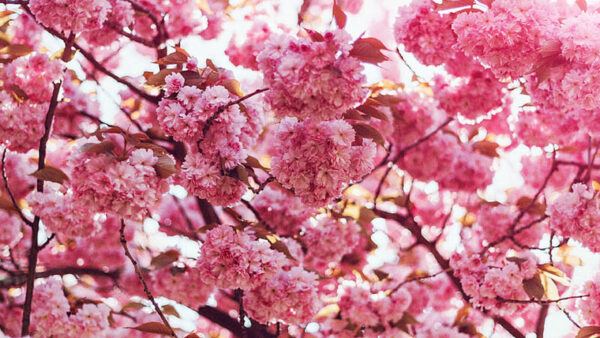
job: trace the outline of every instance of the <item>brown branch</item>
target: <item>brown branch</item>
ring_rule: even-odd
[[[387,212],[377,209],[373,209],[373,211],[377,216],[395,221],[405,228],[410,231],[415,238],[417,243],[423,245],[433,255],[441,269],[445,271],[447,275],[461,295],[464,301],[470,304],[471,302],[471,297],[467,295],[462,287],[460,280],[450,272],[450,265],[448,260],[444,258],[436,247],[435,243],[429,241],[422,235],[420,226],[418,224],[412,217],[407,217],[400,214]],[[517,338],[525,338],[524,334],[520,332],[517,328],[504,318],[500,316],[495,315],[484,309],[480,311],[490,317],[512,335]]]
[[[574,299],[578,299],[583,298],[591,296],[587,294],[585,295],[581,295],[571,296],[550,300],[540,300],[534,299],[524,300],[510,299],[506,299],[498,296],[497,295],[496,300],[507,303],[528,304],[532,303],[539,304],[547,304],[556,303],[567,300]]]
[[[107,272],[98,268],[92,267],[81,267],[67,266],[65,267],[57,267],[49,269],[48,270],[35,273],[35,279],[48,277],[58,275],[62,276],[67,275],[86,275],[104,277],[109,278],[115,281],[120,277],[121,270],[117,269]],[[22,274],[18,274],[6,279],[0,280],[0,288],[6,289],[7,288],[18,287],[26,284],[28,275],[23,273]]]
[[[443,123],[434,130],[419,139],[413,143],[399,150],[398,154],[394,157],[381,179],[377,187],[376,192],[374,198],[374,206],[376,207],[378,197],[379,197],[383,184],[386,180],[394,165],[410,150],[418,146],[429,139],[437,133],[451,122],[454,120],[451,116]]]
[[[108,76],[112,78],[119,83],[123,84],[136,94],[148,101],[156,105],[158,104],[159,98],[155,96],[149,94],[145,92],[128,81],[118,76],[109,70],[102,64],[96,60],[92,54],[84,49],[80,45],[73,41],[72,46],[79,50],[80,53],[97,69]],[[70,39],[59,32],[52,28],[44,25],[37,21],[28,6],[24,5],[23,7],[28,14],[34,19],[36,23],[46,30],[48,32],[54,36],[62,40],[66,45],[69,40]]]
[[[203,217],[205,224],[205,225],[216,224],[222,224],[222,223],[215,209],[209,202],[204,199],[199,199],[201,198],[196,197],[197,204]]]
[[[536,324],[536,338],[543,338],[544,336],[544,331],[547,314],[548,314],[549,306],[548,304],[544,304],[540,309],[540,310]]]
[[[416,277],[407,279],[400,283],[393,289],[390,291],[390,295],[391,294],[395,292],[404,285],[411,282],[424,280],[426,279],[433,278],[441,274],[444,274],[453,271],[452,267],[438,272],[431,275]]]
[[[125,223],[123,219],[121,219],[120,236],[120,241],[126,255],[133,265],[138,278],[142,284],[145,293],[147,297],[153,305],[156,311],[164,324],[170,331],[171,337],[176,337],[176,335],[162,311],[156,302],[147,285],[144,279],[141,271],[136,261],[129,251],[125,237],[124,233]]]
[[[263,89],[258,89],[253,92],[242,97],[238,99],[218,107],[216,111],[207,119],[203,127],[202,132],[202,138],[197,142],[201,142],[205,137],[208,131],[214,122],[225,110],[234,105],[239,104],[248,99],[265,91],[269,90],[269,88],[261,88]]]
[[[34,290],[35,271],[36,269],[39,247],[38,246],[38,237],[40,222],[39,216],[35,216],[34,220],[31,226],[31,247],[29,251],[28,262],[28,267],[25,302],[23,308],[21,335],[26,337],[29,333],[30,317]],[[55,111],[58,103],[58,97],[62,82],[54,83],[53,91],[44,124],[45,130],[40,142],[39,149],[38,170],[45,169],[45,162],[47,142],[49,138]],[[38,178],[36,186],[37,192],[43,192],[44,188],[44,181]]]
[[[152,48],[156,48],[155,43],[144,38],[128,32],[123,29],[123,27],[112,21],[107,21],[103,24],[105,25],[113,30],[119,34],[124,36],[131,40],[132,41],[139,43],[143,45]]]
[[[5,161],[7,149],[5,148],[3,152],[2,159],[2,176],[4,181],[5,189],[6,189],[8,193],[14,208],[19,216],[23,221],[26,224],[31,227],[33,224],[33,222],[26,218],[22,212],[22,211],[18,205],[14,196],[14,195],[9,186],[5,168]]]

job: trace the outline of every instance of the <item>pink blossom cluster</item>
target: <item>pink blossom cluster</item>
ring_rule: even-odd
[[[151,282],[151,289],[153,294],[162,296],[170,299],[194,309],[204,305],[215,288],[204,283],[200,274],[200,270],[188,267],[180,268],[176,266],[172,266],[161,269],[153,274]]]
[[[600,275],[596,275],[593,280],[586,281],[582,289],[583,293],[589,296],[577,300],[576,305],[580,312],[582,316],[585,320],[588,325],[600,325],[600,312],[597,311],[600,307]]]
[[[104,0],[80,0],[76,1],[64,0],[31,0],[29,4],[32,12],[40,23],[55,29],[61,32],[70,32],[77,34],[87,30],[91,30],[101,28],[106,19],[111,7],[110,1]]]
[[[308,250],[306,261],[310,264],[321,269],[325,268],[331,263],[336,263],[340,262],[343,256],[352,252],[359,243],[360,237],[360,227],[354,220],[340,219],[325,217],[318,220],[316,224],[305,229],[305,233],[302,239]]]
[[[305,38],[294,38],[289,36],[275,35],[270,38],[257,58],[258,66],[264,76],[264,82],[270,89],[266,94],[266,99],[271,105],[277,116],[282,117],[289,116],[301,119],[311,119],[319,121],[340,118],[346,110],[360,103],[366,97],[367,91],[361,87],[367,79],[362,72],[363,68],[358,59],[348,55],[352,48],[350,35],[342,30],[335,30],[313,39]],[[310,32],[314,36],[318,33]]]
[[[476,230],[481,231],[482,238],[488,242],[486,243],[491,243],[512,232],[511,227],[518,212],[518,208],[505,205],[499,205],[495,206],[484,204],[479,209],[477,215],[477,224],[474,226]],[[528,228],[514,235],[514,239],[522,246],[537,246],[545,231],[547,229],[541,221]],[[530,215],[525,215],[519,224],[515,229],[519,229],[534,220]],[[498,246],[504,248],[518,248],[510,241],[504,241]]]
[[[436,76],[436,83],[434,87],[434,95],[439,104],[440,108],[444,110],[450,115],[455,115],[459,114],[469,119],[474,119],[502,106],[503,104],[503,98],[506,94],[504,89],[506,85],[498,81],[489,69],[488,70],[474,71],[468,76],[462,77],[448,81],[441,76]]]
[[[220,225],[206,233],[206,238],[200,249],[200,255],[197,261],[197,268],[204,283],[223,289],[234,289],[251,290],[263,284],[276,275],[286,263],[287,259],[282,253],[271,249],[268,241],[257,239],[251,230],[246,230],[238,232],[232,227],[227,225]]]
[[[92,267],[109,271],[115,270],[121,268],[126,261],[123,249],[119,240],[120,233],[121,221],[119,217],[110,215],[102,216],[98,215],[94,223],[94,228],[90,229],[88,234],[94,234],[90,236],[70,237],[66,238],[59,233],[58,237],[64,245],[56,247],[51,247],[41,252],[39,256],[39,262],[45,266],[49,267],[56,266],[78,266],[82,264],[87,267]],[[126,225],[124,234],[127,241],[133,240],[134,231],[139,225],[130,221],[124,220]],[[110,280],[101,280],[110,283]]]
[[[199,141],[199,146],[204,156],[211,158],[220,158],[224,163],[225,169],[231,169],[246,159],[248,149],[255,144],[258,135],[264,123],[261,111],[250,101],[244,101],[244,112],[239,105],[232,105],[219,114],[217,118],[211,120],[208,130],[204,136],[207,121],[217,114],[217,109],[238,99],[224,87],[220,85],[208,87],[204,90],[191,86],[183,86],[184,80],[181,74],[177,73],[168,76],[166,80],[167,94],[176,93],[176,99],[162,99],[156,112],[159,125],[168,135],[172,135],[175,140],[194,144]]]
[[[35,148],[39,147],[39,142],[44,132],[44,122],[48,107],[48,104],[39,104],[28,102],[20,103],[16,100],[7,92],[0,92],[0,139],[10,150],[23,153]]]
[[[71,237],[81,237],[93,234],[96,230],[93,218],[94,214],[93,209],[81,203],[78,198],[75,198],[72,191],[62,191],[53,185],[48,185],[43,192],[32,191],[27,197],[27,202],[31,206],[33,214],[40,217],[43,223],[51,232]]]
[[[459,278],[464,292],[470,297],[473,304],[484,309],[492,310],[501,315],[518,313],[524,310],[528,304],[523,303],[504,302],[500,299],[515,300],[528,300],[529,298],[523,287],[523,281],[533,278],[537,270],[537,259],[528,251],[524,257],[493,259],[489,256],[487,261],[483,261],[481,256],[477,254],[461,254],[455,253],[450,260],[450,265],[454,270],[454,275]]]
[[[127,154],[127,159],[119,160],[109,154],[103,153],[85,152],[82,147],[86,140],[79,142],[80,148],[71,157],[69,163],[71,170],[70,184],[73,191],[73,196],[81,205],[97,212],[104,212],[113,213],[124,217],[137,219],[143,216],[148,208],[154,207],[162,196],[168,189],[168,183],[159,176],[154,166],[156,165],[159,159],[150,149],[136,149]],[[88,139],[91,144],[96,144],[92,139]]]
[[[236,178],[230,176],[224,175],[224,169],[220,163],[207,157],[204,154],[193,152],[187,154],[178,176],[177,181],[193,195],[207,200],[212,204],[220,206],[225,206],[233,204],[239,201],[247,189],[244,183]]]
[[[85,304],[73,313],[69,303],[63,292],[63,287],[60,279],[50,278],[45,280],[44,284],[36,286],[35,292],[45,296],[34,298],[32,308],[31,318],[34,326],[34,337],[49,337],[53,336],[68,337],[85,337],[87,338],[96,337],[104,334],[105,330],[109,329],[108,317],[110,313],[110,308],[102,303],[98,304]]]
[[[490,67],[491,71],[499,78],[504,78],[508,77],[517,78],[521,77],[530,71],[540,55],[540,50],[544,42],[554,36],[558,21],[558,14],[554,4],[541,0],[497,0],[492,3],[490,8],[484,12],[474,11],[459,14],[453,23],[452,27],[457,36],[457,47],[467,55],[478,59],[484,64]]]
[[[588,124],[587,119],[582,119],[582,115],[587,115],[591,112],[577,111],[567,111],[551,108],[543,108],[545,109],[524,110],[520,111],[518,119],[514,126],[514,131],[519,141],[528,146],[533,146],[544,147],[551,143],[560,144],[572,144],[577,140],[586,136],[581,132],[584,125]],[[546,82],[540,85],[537,90],[533,89],[533,91],[538,93],[542,91],[541,87],[543,87],[548,83]]]
[[[389,107],[378,107],[381,111],[385,113],[389,121],[371,120],[370,125],[374,127],[393,144],[396,150],[401,149],[415,142],[429,131],[433,127],[437,124],[441,124],[446,113],[437,107],[435,100],[433,98],[414,91],[402,91],[395,99],[397,103]],[[397,131],[402,130],[402,132]]]
[[[120,35],[118,30],[126,27],[130,27],[134,22],[135,12],[130,2],[123,0],[107,0],[110,4],[111,8],[107,15],[105,24],[100,27],[93,29],[87,29],[82,34],[88,44],[95,46],[107,46],[119,40]]]
[[[348,326],[357,325],[364,326],[367,332],[371,333],[371,336],[377,336],[375,331],[380,324],[387,330],[393,331],[390,325],[402,319],[404,312],[408,311],[412,308],[413,296],[404,287],[387,294],[380,292],[373,293],[369,290],[361,286],[345,287],[343,293],[338,303],[340,310],[339,317],[343,320],[335,326],[336,320],[329,319],[325,326],[330,326],[330,334],[333,336],[343,335]]]
[[[262,218],[268,220],[270,226],[274,228],[276,232],[281,235],[292,235],[296,234],[304,227],[308,226],[308,219],[313,215],[314,211],[303,204],[301,199],[286,192],[280,189],[266,187],[260,194],[253,198],[252,203],[254,207],[258,212]]]
[[[321,206],[330,202],[339,195],[344,187],[352,181],[358,180],[371,171],[374,165],[373,160],[376,150],[375,143],[368,139],[362,139],[355,143],[356,134],[351,125],[342,120],[338,120],[317,122],[313,120],[308,120],[300,122],[295,118],[284,118],[279,125],[276,132],[277,142],[274,146],[274,155],[272,159],[272,175],[286,188],[291,189],[309,206]]]
[[[164,17],[164,23],[169,38],[174,39],[178,39],[199,32],[206,27],[206,19],[194,0],[161,1],[149,0],[141,0],[137,2],[157,17]],[[137,33],[145,38],[152,39],[157,30],[153,27],[154,23],[149,16],[137,17],[134,23],[134,28]]]
[[[42,37],[43,28],[39,26],[31,16],[27,15],[20,15],[13,20],[8,32],[12,35],[11,43],[16,44],[20,44],[25,45],[29,47],[33,50],[40,44]]]
[[[476,67],[475,63],[455,48],[457,37],[452,28],[452,24],[455,18],[455,14],[440,14],[435,7],[435,3],[430,0],[414,0],[407,6],[401,6],[393,28],[396,42],[403,45],[406,51],[412,53],[422,64],[435,66],[444,65],[447,71],[455,75],[461,75],[468,74],[472,68]]]
[[[233,36],[225,53],[229,58],[232,64],[254,70],[259,70],[257,59],[258,54],[265,48],[265,42],[269,39],[272,34],[272,30],[266,22],[257,21],[244,36],[244,41],[240,44],[236,43],[236,35]]]
[[[597,192],[581,183],[577,183],[572,185],[572,192],[567,192],[563,193],[555,200],[548,205],[546,213],[550,218],[549,227],[555,230],[562,236],[572,238],[579,241],[593,251],[596,252],[600,251],[600,234],[597,230],[597,225],[600,220],[600,203]]]
[[[31,54],[16,59],[2,68],[1,78],[5,92],[0,92],[0,140],[8,144],[9,149],[20,152],[25,152],[39,146],[39,142],[44,131],[44,122],[53,88],[52,82],[62,78],[62,64],[57,61],[51,61],[46,54]],[[18,93],[19,101],[10,93]]]
[[[12,247],[18,240],[20,240],[22,223],[18,216],[11,214],[4,210],[0,210],[0,248],[4,246]]]
[[[262,323],[266,323],[278,321],[290,324],[301,324],[309,322],[316,314],[320,308],[320,303],[319,296],[317,292],[317,274],[307,271],[300,267],[293,267],[288,271],[282,270],[263,284],[252,290],[245,292],[243,301],[245,308],[250,316],[254,319]]]
[[[493,175],[491,170],[492,158],[469,149],[467,144],[459,143],[456,136],[443,133],[439,133],[406,154],[399,162],[399,166],[415,178],[424,181],[435,180],[442,188],[457,191],[472,191],[484,188],[491,183]]]

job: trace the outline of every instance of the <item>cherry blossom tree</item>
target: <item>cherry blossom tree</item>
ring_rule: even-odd
[[[424,0],[400,1],[324,0],[275,1],[271,0],[0,0],[0,130],[2,183],[0,189],[0,336],[14,337],[368,337],[593,337],[600,334],[600,274],[596,274],[600,249],[600,165],[595,162],[600,146],[600,4],[559,0]]]

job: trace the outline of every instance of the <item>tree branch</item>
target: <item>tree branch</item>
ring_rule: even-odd
[[[147,297],[153,305],[155,309],[165,326],[169,328],[172,337],[176,337],[176,335],[162,311],[156,302],[147,285],[136,261],[129,251],[125,237],[124,233],[125,223],[123,219],[121,219],[120,236],[120,241],[126,255],[133,265],[136,273],[139,279],[143,286],[144,291]]]
[[[29,332],[30,319],[34,288],[35,273],[39,248],[38,245],[38,237],[40,221],[39,216],[35,216],[34,220],[31,226],[31,247],[29,251],[27,280],[26,287],[26,294],[23,310],[21,336],[27,336]],[[58,97],[62,82],[54,83],[54,86],[50,103],[44,124],[45,130],[40,142],[39,148],[38,171],[45,168],[46,147],[50,134],[55,111],[58,101]],[[36,186],[37,192],[43,192],[44,186],[44,181],[38,178]]]

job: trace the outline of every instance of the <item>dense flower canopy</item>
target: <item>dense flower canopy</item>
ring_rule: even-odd
[[[176,337],[534,337],[592,337],[600,332],[600,177],[596,160],[600,147],[600,4],[565,0],[289,0],[0,0],[0,140],[2,182],[0,186],[0,337],[152,337],[158,334]]]

